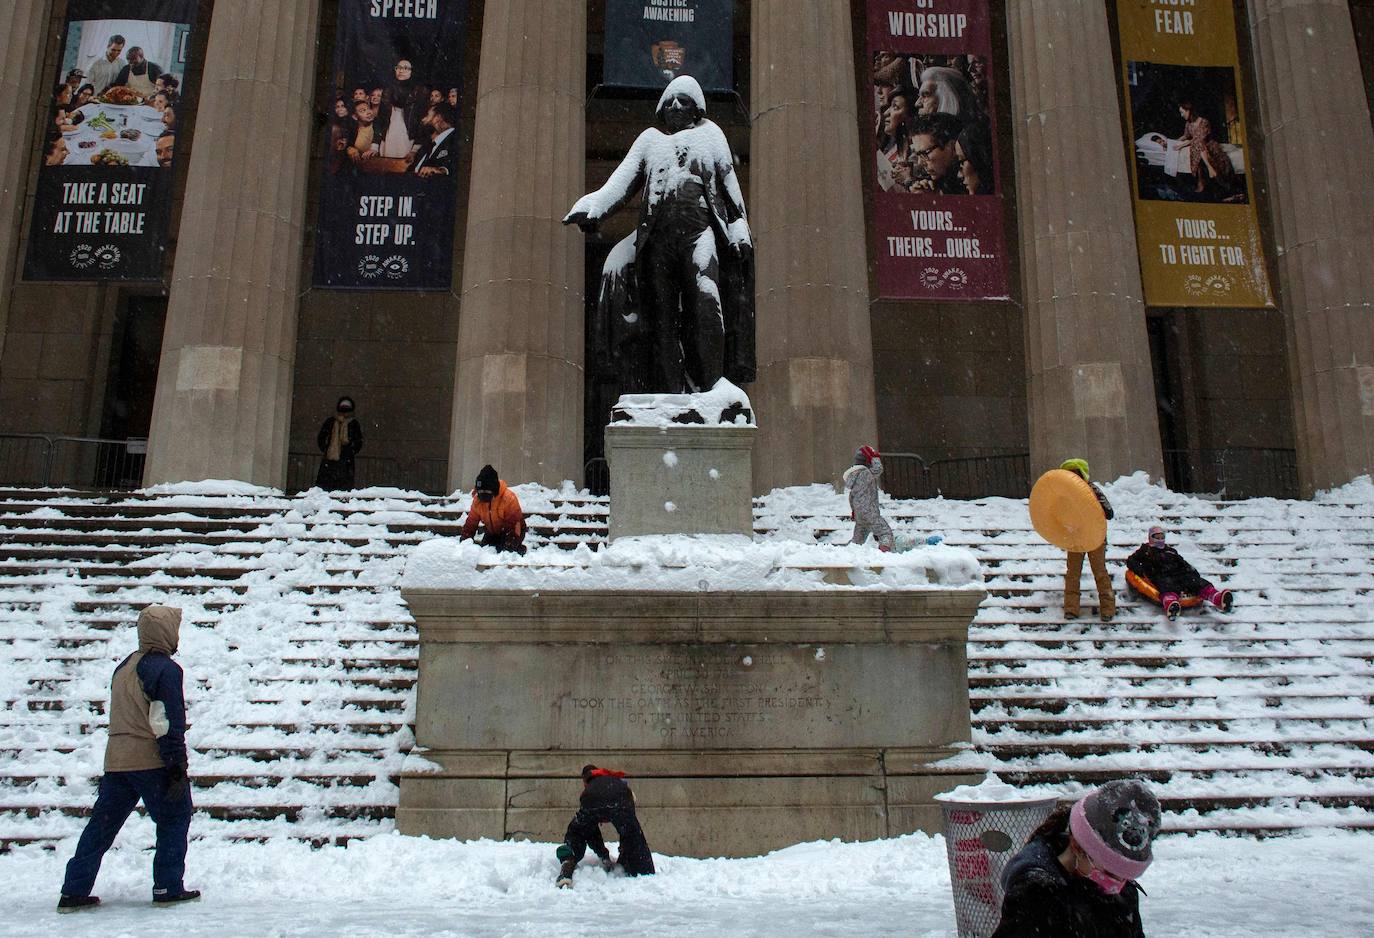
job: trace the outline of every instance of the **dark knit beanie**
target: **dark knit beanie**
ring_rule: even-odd
[[[1161,810],[1158,800],[1141,782],[1127,779],[1108,782],[1079,800],[1070,812],[1070,829],[1075,841],[1096,866],[1121,879],[1134,880],[1143,874],[1153,860],[1151,845],[1161,825]]]
[[[483,466],[477,475],[475,488],[478,493],[496,493],[499,488],[499,478],[496,471],[490,464]]]

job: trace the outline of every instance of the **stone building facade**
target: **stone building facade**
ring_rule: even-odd
[[[930,459],[1028,454],[1032,475],[1068,455],[1085,455],[1102,478],[1140,470],[1183,486],[1207,486],[1191,457],[1223,451],[1292,455],[1303,494],[1351,480],[1374,465],[1374,147],[1368,100],[1374,66],[1374,0],[1236,0],[1259,213],[1278,306],[1270,310],[1151,308],[1143,301],[1132,214],[1113,3],[1102,0],[991,0],[1001,140],[1013,296],[1009,301],[939,303],[878,300],[874,286],[863,0],[737,0],[734,27],[737,99],[714,96],[710,108],[738,157],[757,247],[759,379],[749,390],[760,420],[755,489],[833,479],[863,441]],[[360,465],[364,481],[442,491],[468,488],[478,466],[491,461],[511,481],[582,481],[612,392],[586,379],[585,317],[602,258],[633,222],[626,212],[592,239],[558,222],[578,195],[600,184],[653,113],[654,98],[599,89],[605,0],[472,0],[461,111],[462,146],[452,288],[447,294],[336,292],[310,287],[329,65],[338,0],[203,0],[185,92],[190,159],[178,159],[171,235],[161,284],[25,282],[20,271],[39,163],[35,135],[48,118],[41,86],[54,69],[67,0],[9,0],[0,11],[0,108],[13,132],[0,160],[0,455],[23,433],[118,440],[149,437],[145,483],[217,477],[292,488],[313,480],[316,430],[341,393],[356,397],[367,443]],[[1063,165],[1074,165],[1081,185],[1064,186]],[[231,142],[251,133],[247,160]],[[813,141],[801,167],[797,140]]]

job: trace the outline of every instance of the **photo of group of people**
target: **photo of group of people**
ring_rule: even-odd
[[[457,146],[452,134],[457,124],[459,88],[418,75],[413,57],[397,57],[385,68],[386,78],[374,78],[372,66],[363,67],[369,78],[349,85],[346,91],[337,95],[332,102],[328,172],[332,174],[393,174],[408,173],[424,179],[456,175]]]
[[[173,164],[178,130],[177,111],[180,103],[181,80],[171,66],[184,56],[189,24],[138,20],[83,20],[70,23],[59,78],[50,93],[50,122],[43,141],[43,162],[46,167],[74,166],[116,167],[135,166],[170,168]]]
[[[918,55],[881,51],[873,53],[872,74],[875,115],[876,171],[879,188],[885,192],[934,193],[944,195],[991,195],[997,193],[988,75],[990,64],[987,57],[969,54],[947,55]]]
[[[1138,195],[1141,200],[1241,204],[1248,203],[1244,122],[1237,99],[1234,68],[1167,65],[1132,61],[1127,63],[1127,79],[1135,140]]]

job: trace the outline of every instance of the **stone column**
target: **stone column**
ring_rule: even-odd
[[[217,477],[280,487],[285,482],[310,142],[315,129],[313,98],[319,0],[217,0],[212,19],[167,315],[144,484]]]
[[[1025,322],[1032,477],[1074,455],[1089,460],[1095,479],[1109,479],[1141,469],[1162,478],[1161,449],[1128,175],[1118,101],[1118,83],[1103,0],[1007,0],[1007,10],[1018,199],[1024,274]]]
[[[585,171],[585,120],[586,4],[580,0],[506,0],[485,5],[463,274],[449,468],[450,488],[467,491],[481,466],[490,462],[507,481],[556,485],[564,479],[581,480],[583,459],[584,341],[584,235],[560,221],[583,191]]]
[[[0,126],[12,128],[13,132],[0,152],[0,355],[3,355],[12,287],[16,271],[16,256],[25,199],[26,170],[37,151],[32,136],[36,109],[33,102],[49,99],[39,93],[39,76],[47,46],[45,29],[50,13],[50,0],[11,0],[0,6],[0,104]]]
[[[755,456],[755,490],[829,480],[851,463],[855,447],[876,441],[876,414],[862,182],[850,5],[829,0],[754,0],[752,7],[752,126],[749,212],[756,246],[758,382],[750,389],[761,433]]]
[[[1374,468],[1374,270],[1369,262],[1374,255],[1374,138],[1347,0],[1252,0],[1249,9],[1277,259],[1278,291],[1287,326],[1300,482],[1304,494],[1342,484]]]

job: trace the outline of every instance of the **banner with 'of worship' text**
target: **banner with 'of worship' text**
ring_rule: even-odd
[[[1250,173],[1253,151],[1246,136],[1246,121],[1232,0],[1116,0],[1132,167],[1133,194],[1140,265],[1146,304],[1153,306],[1212,307],[1264,307],[1272,305]]]
[[[867,47],[871,72],[872,144],[875,171],[872,193],[878,295],[885,299],[984,300],[1009,298],[1001,173],[998,155],[991,35],[988,0],[868,0]]]
[[[451,287],[461,134],[458,126],[467,20],[467,0],[339,0],[337,34],[328,108],[328,136],[320,194],[313,281],[316,287],[368,290],[446,290]]]
[[[173,168],[179,156],[184,77],[191,66],[191,37],[196,18],[197,0],[69,0],[56,71],[44,73],[39,89],[44,117],[39,134],[40,163],[24,271],[27,280],[156,281],[163,277],[173,194]]]
[[[661,89],[679,75],[688,75],[696,79],[705,91],[733,91],[733,0],[607,0],[605,10],[605,31],[603,85],[619,87]]]

